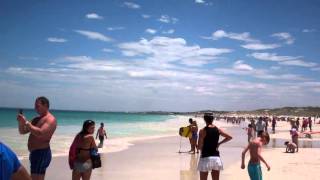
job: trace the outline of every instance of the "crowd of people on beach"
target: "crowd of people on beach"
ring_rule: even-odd
[[[243,122],[248,122],[248,126],[245,128],[247,136],[248,145],[244,148],[241,158],[241,168],[245,170],[245,155],[249,150],[250,158],[247,167],[248,173],[251,180],[262,180],[262,175],[260,162],[264,163],[269,171],[270,166],[260,153],[263,146],[268,144],[270,140],[268,132],[268,127],[271,122],[272,133],[276,133],[276,125],[278,121],[285,121],[290,122],[291,126],[290,134],[291,141],[285,141],[286,152],[294,153],[299,151],[299,145],[298,141],[299,133],[310,134],[312,131],[312,117],[302,118],[302,124],[300,124],[300,118],[268,117],[269,116],[259,117],[238,117],[232,116],[216,117],[211,113],[204,113],[203,118],[206,125],[200,129],[196,121],[191,118],[189,120],[189,126],[190,133],[189,140],[191,149],[190,154],[201,153],[197,168],[200,173],[200,180],[207,180],[210,172],[213,180],[218,180],[220,175],[220,171],[223,170],[223,164],[220,156],[219,147],[233,138],[228,132],[214,125],[213,121],[216,119],[239,125]],[[29,134],[28,144],[30,167],[30,175],[18,159],[16,154],[6,145],[0,142],[0,169],[1,171],[0,180],[16,180],[20,179],[27,180],[44,180],[46,171],[50,164],[52,159],[52,155],[50,147],[50,141],[57,127],[57,122],[55,116],[49,112],[49,100],[45,97],[38,97],[35,101],[35,109],[39,116],[36,117],[29,121],[24,115],[22,110],[19,111],[17,117],[19,134]],[[89,180],[93,169],[102,167],[98,149],[103,147],[104,140],[108,138],[102,122],[99,128],[94,139],[95,123],[93,120],[85,120],[81,130],[75,137],[70,147],[68,158],[73,180]],[[96,146],[95,139],[99,138],[100,143]],[[311,132],[306,132],[308,127]],[[219,141],[220,137],[224,138]],[[313,123],[315,123],[315,117]]]

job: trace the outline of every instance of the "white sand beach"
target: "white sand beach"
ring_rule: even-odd
[[[180,138],[179,136],[172,136],[153,139],[141,140],[136,140],[130,143],[134,144],[127,149],[119,152],[107,153],[102,155],[103,167],[93,171],[92,175],[92,179],[97,180],[103,179],[114,180],[124,179],[137,180],[151,179],[155,180],[166,179],[195,180],[199,179],[199,174],[196,169],[198,160],[200,155],[197,154],[193,155],[186,153],[178,153]],[[320,149],[316,148],[300,148],[299,153],[285,153],[285,148],[273,147],[276,140],[290,139],[288,128],[291,126],[286,122],[279,122],[276,129],[278,133],[270,135],[272,138],[268,147],[263,150],[263,155],[269,163],[271,167],[271,171],[267,172],[265,166],[262,165],[264,178],[267,179],[297,180],[303,179],[314,180],[318,179],[317,171],[320,166]],[[230,127],[226,129],[234,136],[234,139],[220,148],[221,155],[224,165],[224,170],[221,172],[220,179],[225,180],[242,180],[249,179],[247,171],[240,169],[241,152],[246,143],[246,138],[245,131],[238,127]],[[71,171],[68,166],[67,156],[53,158],[52,162],[47,172],[47,180],[66,179],[71,179]],[[181,151],[188,151],[190,147],[187,139],[182,139]],[[307,141],[319,141],[319,135],[315,135],[313,139],[301,139],[301,146],[303,145],[302,140]],[[23,164],[28,167],[29,165],[28,161],[24,159]],[[320,126],[315,124],[314,129],[319,130]],[[249,160],[247,155],[246,161]]]

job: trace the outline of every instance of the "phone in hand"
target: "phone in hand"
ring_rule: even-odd
[[[21,114],[22,116],[23,112],[23,109],[19,109],[18,111],[20,115]]]

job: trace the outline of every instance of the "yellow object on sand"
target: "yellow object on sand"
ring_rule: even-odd
[[[193,137],[192,136],[191,128],[187,126],[188,127],[181,127],[179,130],[179,135],[183,137],[189,138]]]

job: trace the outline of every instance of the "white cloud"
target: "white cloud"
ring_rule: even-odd
[[[124,2],[124,5],[129,8],[132,9],[139,9],[142,7],[140,5],[132,2]]]
[[[90,39],[94,40],[98,40],[106,42],[109,42],[113,40],[111,38],[104,35],[100,33],[91,31],[81,30],[73,30],[76,32],[84,36],[85,36]]]
[[[255,59],[269,61],[273,61],[277,62],[281,65],[293,66],[308,67],[313,67],[317,66],[317,63],[309,62],[300,59],[303,57],[299,56],[279,56],[275,53],[252,53],[250,56],[254,57]]]
[[[287,43],[285,44],[293,44],[295,39],[292,37],[290,33],[285,32],[281,32],[279,33],[275,33],[270,36],[275,37],[281,40],[283,40]]]
[[[96,19],[100,20],[104,18],[103,17],[95,13],[88,13],[90,14],[86,14],[86,18],[91,19]]]
[[[174,29],[170,29],[166,31],[162,31],[163,34],[172,34],[176,31]]]
[[[235,62],[233,66],[234,69],[244,71],[250,71],[254,70],[254,68],[247,64],[243,63],[243,61],[241,60],[239,60]]]
[[[227,38],[235,40],[243,41],[249,43],[255,43],[259,42],[259,41],[251,37],[249,32],[239,33],[235,33],[229,32],[231,33],[226,32],[223,30],[218,30],[212,33],[212,38],[213,40],[217,40],[223,38]]]
[[[149,28],[144,31],[150,34],[154,34],[157,33],[157,30]]]
[[[284,65],[294,66],[309,67],[313,67],[317,66],[317,64],[312,62],[307,62],[300,60],[288,60],[290,61],[285,61],[279,62],[279,64]]]
[[[114,52],[114,50],[113,49],[103,48],[102,51],[105,52]]]
[[[302,32],[307,33],[316,32],[316,29],[303,29]]]
[[[196,3],[202,4],[206,2],[203,0],[195,0],[195,4]]]
[[[281,45],[275,44],[270,44],[254,43],[250,43],[252,44],[248,44],[242,45],[240,46],[246,49],[255,50],[261,50],[274,49],[280,47],[281,47]]]
[[[59,43],[63,43],[67,42],[67,40],[63,38],[50,37],[48,38],[47,39],[48,42]]]
[[[302,57],[298,56],[296,57],[294,56],[279,56],[275,53],[253,53],[250,55],[256,59],[261,60],[272,61],[276,61],[278,62],[281,61],[294,60]]]
[[[123,55],[131,57],[140,56],[147,56],[148,59],[159,62],[159,61],[164,62],[170,62],[177,61],[185,65],[200,66],[204,65],[217,58],[217,56],[227,53],[229,53],[233,50],[229,49],[219,48],[202,48],[196,45],[192,46],[188,46],[186,41],[182,38],[157,37],[152,38],[154,39],[149,40],[145,39],[141,39],[141,40],[137,42],[133,42],[123,43],[118,46],[122,51]]]
[[[147,19],[151,18],[151,15],[145,14],[140,15],[145,19]]]
[[[108,27],[107,30],[110,31],[122,30],[126,28],[120,26],[116,26],[114,27]]]
[[[178,22],[178,19],[177,18],[171,17],[167,15],[161,15],[161,17],[157,20],[164,23],[170,23],[174,24]]]

